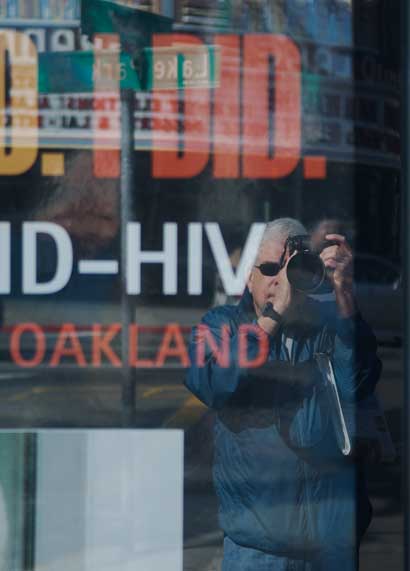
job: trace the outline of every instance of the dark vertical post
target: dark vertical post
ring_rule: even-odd
[[[409,108],[410,86],[410,43],[409,39],[410,25],[410,8],[408,0],[402,0],[401,4],[402,16],[402,63],[401,67],[402,81],[402,99],[401,103],[402,113],[402,130],[401,134],[402,148],[402,200],[403,256],[403,278],[404,294],[403,298],[404,324],[404,341],[403,345],[404,365],[404,387],[403,428],[403,438],[404,442],[402,462],[403,468],[403,481],[404,535],[404,570],[410,569],[410,473],[409,465],[410,453],[410,367],[408,345],[410,330],[410,226],[409,222],[410,204],[409,196],[410,180],[410,112]]]
[[[134,151],[134,108],[135,92],[130,89],[121,89],[121,189],[120,193],[121,229],[121,312],[122,330],[121,345],[122,367],[122,426],[127,427],[133,427],[136,423],[135,401],[136,397],[136,369],[129,364],[129,326],[134,320],[134,301],[127,293],[127,228],[128,222],[132,221],[135,215],[134,208],[135,204],[134,197],[135,168]]]
[[[34,431],[23,435],[24,457],[23,510],[24,515],[23,526],[23,545],[24,549],[23,558],[23,567],[24,571],[34,571],[35,567],[35,543],[36,521],[36,499],[37,457],[37,435]]]

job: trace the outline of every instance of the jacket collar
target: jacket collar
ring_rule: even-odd
[[[254,307],[253,298],[247,286],[246,287],[243,294],[239,302],[238,307],[239,310],[242,315],[241,321],[246,322],[251,322],[256,319],[256,315]]]

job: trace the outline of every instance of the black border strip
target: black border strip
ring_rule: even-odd
[[[402,62],[401,66],[402,76],[402,113],[401,146],[402,176],[402,216],[403,240],[403,281],[404,295],[403,299],[404,323],[404,342],[403,346],[404,372],[404,386],[403,423],[402,427],[403,433],[403,445],[402,464],[403,482],[402,486],[403,496],[404,520],[404,570],[410,570],[410,556],[409,525],[410,505],[409,482],[410,472],[409,468],[410,448],[410,389],[409,385],[410,369],[408,345],[410,329],[410,292],[409,288],[410,266],[410,225],[408,224],[409,202],[410,174],[409,148],[410,126],[409,100],[410,94],[410,76],[409,72],[410,54],[409,34],[410,28],[410,8],[408,0],[402,0],[401,6],[402,12],[402,24],[401,28],[402,44]]]

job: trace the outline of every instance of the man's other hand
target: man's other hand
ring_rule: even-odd
[[[339,311],[341,317],[351,317],[355,312],[355,304],[353,292],[353,253],[345,237],[339,234],[326,234],[326,240],[336,242],[336,244],[324,248],[320,254],[320,256],[326,268],[330,269],[328,276],[333,286]]]

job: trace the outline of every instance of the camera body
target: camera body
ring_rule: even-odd
[[[290,237],[286,241],[283,257],[288,252],[289,256],[292,256],[287,265],[287,277],[292,287],[296,290],[306,293],[321,293],[330,292],[332,289],[331,283],[327,278],[327,271],[324,264],[319,255],[324,248],[338,243],[337,242],[324,240],[319,249],[313,249],[311,245],[311,240],[309,235],[299,235]]]

